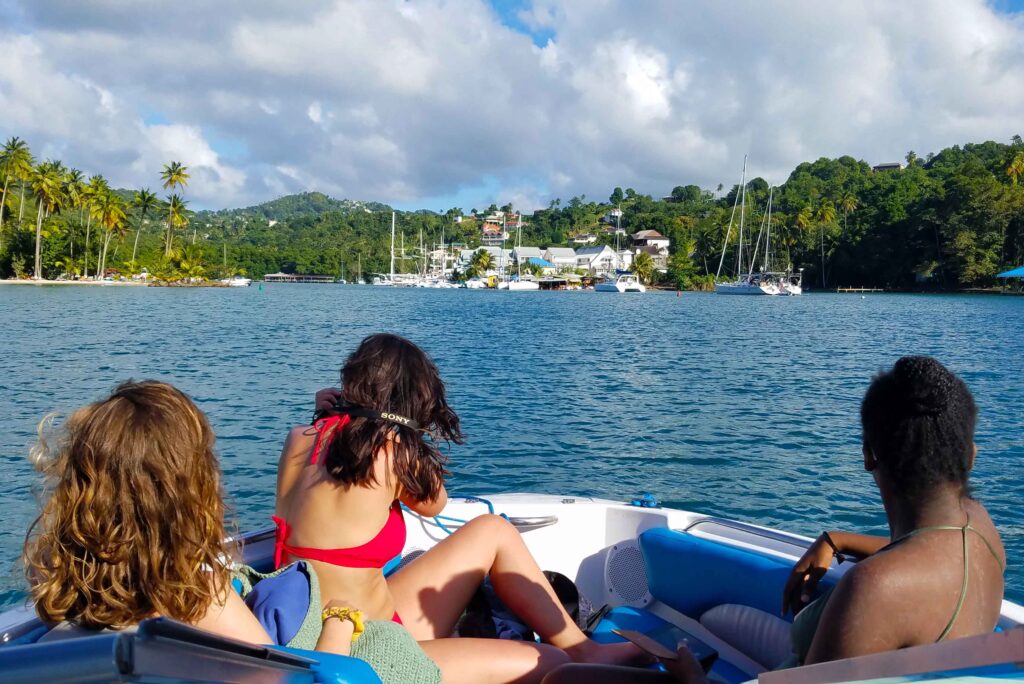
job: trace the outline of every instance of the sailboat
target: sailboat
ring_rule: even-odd
[[[539,283],[533,280],[523,280],[521,270],[521,260],[519,255],[519,251],[522,246],[521,240],[522,230],[521,213],[517,218],[517,231],[516,258],[517,274],[516,279],[510,280],[507,284],[508,291],[536,291],[540,289]]]
[[[745,174],[747,159],[745,155],[740,188],[733,210],[724,243],[716,279],[721,273],[731,234],[731,229],[738,203],[740,214],[736,267],[737,279],[732,282],[716,283],[716,294],[747,295],[791,296],[802,294],[802,269],[794,274],[791,267],[785,270],[771,270],[771,214],[774,187],[770,188],[766,212],[753,251],[749,264],[744,259],[745,198],[746,190]],[[762,236],[764,236],[764,260],[759,271],[755,271]]]

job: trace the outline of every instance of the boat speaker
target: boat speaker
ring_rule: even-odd
[[[605,584],[607,591],[604,602],[614,605],[627,605],[633,607],[645,607],[652,601],[647,580],[645,566],[637,540],[627,540],[611,546],[605,559]]]

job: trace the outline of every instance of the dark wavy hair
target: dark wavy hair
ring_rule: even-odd
[[[963,381],[934,358],[910,355],[899,359],[893,368],[875,376],[860,405],[864,444],[873,452],[881,469],[907,498],[916,499],[941,483],[961,484],[965,495],[969,495],[969,475],[973,454],[977,409],[973,396]]]
[[[458,416],[447,404],[445,386],[433,361],[410,340],[391,334],[381,333],[366,337],[347,360],[341,371],[342,403],[397,414],[415,420],[423,429],[415,429],[390,421],[353,416],[347,427],[328,444],[324,459],[326,469],[333,479],[347,485],[360,485],[376,481],[373,466],[376,455],[390,443],[392,468],[404,493],[419,502],[434,499],[443,486],[447,456],[439,447],[440,442],[460,444],[464,441]]]

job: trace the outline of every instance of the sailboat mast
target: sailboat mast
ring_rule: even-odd
[[[521,214],[517,214],[517,241],[516,252],[517,274],[521,279],[521,259],[520,255],[521,247]]]
[[[741,178],[740,220],[739,227],[739,239],[737,259],[737,278],[740,278],[742,274],[743,260],[742,256],[743,252],[743,233],[745,214],[745,175],[747,156],[744,156],[743,170]]]
[[[390,278],[393,283],[395,275],[395,211],[392,212],[391,231],[391,244],[390,267]]]
[[[739,202],[740,193],[738,191],[734,200],[734,205],[731,213],[726,235],[724,239],[723,246],[720,257],[720,262],[716,274],[716,279],[720,276],[724,263],[724,259],[727,249],[728,241],[731,236],[731,230],[735,217],[737,206]],[[745,171],[745,161],[744,163],[744,173]]]
[[[768,272],[770,269],[770,244],[771,222],[771,218],[773,195],[774,188],[770,186],[770,191],[768,203],[767,220],[767,227],[764,266],[763,271]]]

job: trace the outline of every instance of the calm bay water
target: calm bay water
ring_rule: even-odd
[[[407,335],[428,351],[440,366],[469,442],[452,450],[450,489],[462,493],[525,491],[626,498],[645,490],[655,492],[667,505],[743,519],[813,535],[827,526],[887,534],[879,498],[861,464],[858,405],[871,376],[906,353],[935,355],[964,377],[980,405],[975,493],[988,507],[1008,544],[1008,597],[1024,601],[1024,518],[1019,505],[1024,479],[1021,410],[1024,405],[1024,297],[811,295],[789,299],[658,293],[636,296],[566,293],[405,290],[349,286],[270,285],[260,289],[46,288],[0,286],[0,318],[6,335],[0,358],[0,483],[5,523],[0,534],[0,606],[20,601],[24,584],[15,561],[28,525],[37,511],[35,474],[25,457],[40,417],[100,398],[122,379],[155,378],[172,382],[194,397],[217,431],[227,490],[242,529],[265,525],[272,509],[276,460],[287,427],[308,421],[315,389],[337,383],[337,370],[362,337],[381,330]]]

